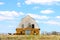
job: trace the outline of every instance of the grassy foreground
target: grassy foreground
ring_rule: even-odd
[[[60,40],[60,36],[58,35],[0,35],[0,40]]]

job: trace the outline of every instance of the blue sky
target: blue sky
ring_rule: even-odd
[[[23,18],[28,15],[29,15],[33,18],[35,19],[38,24],[40,29],[41,29],[41,32],[45,32],[44,31],[48,32],[55,31],[60,32],[60,0],[0,0],[0,33],[15,33],[15,29],[19,26],[18,25],[22,18]]]

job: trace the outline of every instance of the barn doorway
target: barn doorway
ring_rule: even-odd
[[[25,33],[26,35],[30,35],[31,31],[30,30],[26,30]]]

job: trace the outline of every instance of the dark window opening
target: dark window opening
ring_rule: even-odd
[[[40,29],[39,28],[39,30],[40,30]]]
[[[24,28],[24,24],[22,24],[22,28]]]
[[[22,32],[21,33],[22,35]]]
[[[36,32],[34,30],[34,35],[36,35]]]
[[[34,28],[34,24],[32,24],[32,28]]]
[[[35,30],[34,33],[36,33]]]
[[[31,27],[31,25],[32,24],[28,23],[28,27]]]

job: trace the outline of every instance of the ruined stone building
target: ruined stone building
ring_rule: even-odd
[[[37,23],[36,22],[32,17],[28,15],[29,16],[24,17],[21,21],[16,29],[16,33],[14,34],[19,35],[35,35],[33,34],[37,35],[40,34],[40,28],[39,28]]]

